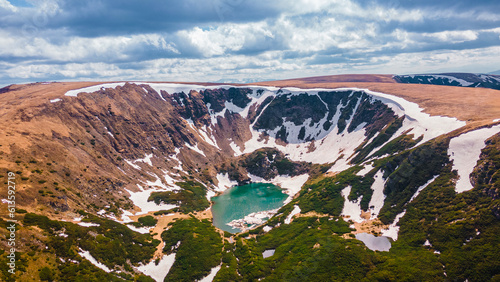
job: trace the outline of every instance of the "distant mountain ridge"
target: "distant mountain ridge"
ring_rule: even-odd
[[[460,73],[441,73],[439,74],[425,74],[403,75],[395,75],[393,78],[396,82],[401,83],[423,84],[442,85],[450,86],[471,87],[491,88],[492,89],[500,90],[500,75],[488,74]]]

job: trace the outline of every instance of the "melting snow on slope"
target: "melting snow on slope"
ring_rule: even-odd
[[[448,154],[453,162],[453,169],[458,171],[459,178],[456,184],[455,191],[459,193],[473,189],[473,187],[470,181],[469,177],[477,163],[479,159],[481,151],[485,146],[485,140],[494,135],[500,132],[500,125],[497,125],[490,128],[484,128],[472,131],[462,134],[459,136],[451,139],[449,145]]]
[[[51,103],[55,103],[63,100],[59,98],[57,98],[55,99],[50,100]]]
[[[387,229],[383,229],[381,232],[383,236],[391,237],[393,240],[397,240],[398,236],[399,228],[400,228],[398,224],[400,219],[405,215],[406,211],[405,209],[404,211],[398,214],[395,218],[393,222]],[[437,175],[428,181],[423,185],[419,187],[415,193],[408,202],[409,203],[413,201],[420,193],[425,188],[436,179],[439,175]]]
[[[229,145],[234,152],[233,156],[239,156],[243,154],[241,150],[236,143],[233,142],[235,141],[231,141],[229,144]]]
[[[237,181],[230,180],[229,177],[228,173],[225,173],[223,174],[220,173],[216,176],[218,184],[216,187],[217,189],[215,190],[221,192],[223,191],[237,185],[238,184]]]
[[[405,131],[408,129],[414,128],[410,133],[415,134],[415,138],[424,135],[423,140],[418,144],[421,144],[442,134],[450,132],[466,125],[466,122],[457,120],[456,118],[445,117],[441,116],[431,116],[423,111],[418,104],[410,102],[402,98],[387,94],[371,91],[363,88],[362,90],[388,105],[397,115],[401,116],[406,115],[405,122],[400,130]]]
[[[132,162],[133,161],[125,160],[125,162],[134,168],[138,170],[141,170],[141,168],[137,165]]]
[[[272,227],[267,225],[265,226],[264,226],[262,230],[265,232],[268,232],[274,228]]]
[[[217,266],[213,268],[212,267],[210,274],[203,278],[204,279],[199,280],[199,282],[212,282],[218,272],[221,268],[222,264],[221,264]]]
[[[176,161],[177,161],[178,165],[173,167],[173,169],[176,169],[180,171],[183,171],[182,164],[182,163],[178,158],[178,154],[180,153],[180,149],[179,148],[175,148],[175,153],[172,157],[171,155],[170,158]]]
[[[215,140],[215,138],[213,138],[213,135],[209,136],[208,133],[208,129],[206,125],[204,125],[201,129],[196,132],[201,136],[203,140],[212,146],[215,147],[220,150],[220,149]]]
[[[151,212],[171,209],[177,207],[176,205],[167,204],[163,204],[157,205],[152,201],[148,203],[148,199],[152,192],[170,191],[175,190],[175,188],[163,189],[153,189],[145,190],[138,184],[140,191],[138,192],[133,192],[127,189],[125,189],[130,195],[130,199],[134,204],[136,206],[140,208],[141,212],[136,213],[136,215],[147,214],[145,213]]]
[[[349,219],[355,222],[361,222],[365,220],[361,217],[361,215],[362,211],[360,205],[360,201],[361,203],[362,196],[361,196],[354,202],[349,201],[348,197],[351,191],[352,188],[353,187],[349,186],[344,188],[341,192],[341,194],[344,198],[344,206],[341,215],[345,216],[349,216]]]
[[[207,190],[207,192],[206,197],[209,202],[213,196],[214,197],[216,194],[215,192],[211,190]]]
[[[411,198],[408,203],[412,202],[420,193],[423,189],[424,189],[438,177],[440,175],[437,175],[435,176],[423,185],[419,187],[415,193]]]
[[[92,227],[96,226],[94,227],[100,226],[100,224],[89,222],[78,222],[77,224],[81,226],[88,227]]]
[[[139,162],[143,162],[149,164],[151,166],[153,166],[151,160],[151,159],[153,156],[152,152],[151,154],[145,154],[145,157],[144,158],[135,160],[134,163]]]
[[[314,127],[305,126],[307,135],[316,136],[318,140],[314,141],[315,150],[309,150],[312,142],[304,142],[297,144],[288,144],[284,146],[277,143],[274,137],[279,129],[277,128],[268,132],[270,136],[268,140],[259,140],[261,132],[254,130],[250,127],[252,138],[246,142],[242,153],[249,153],[261,147],[274,147],[289,155],[290,159],[296,161],[307,161],[315,163],[336,162],[329,171],[336,172],[344,170],[350,167],[348,158],[352,155],[357,147],[362,143],[365,138],[365,129],[361,126],[352,132],[345,131],[338,135],[337,124],[340,114],[338,107],[336,113],[331,121],[334,126],[328,133],[322,131],[322,127]],[[393,137],[379,148],[409,129],[416,137],[423,135],[423,139],[421,143],[425,142],[442,134],[449,132],[465,125],[465,123],[454,118],[443,117],[439,116],[431,116],[422,112],[422,109],[417,104],[409,102],[401,98],[386,94],[370,91],[366,89],[350,88],[344,88],[340,89],[307,89],[308,95],[317,95],[317,91],[363,91],[374,98],[381,101],[386,104],[400,116],[406,115],[403,125]],[[290,122],[283,122],[289,134],[288,139],[298,141],[296,137],[302,125],[297,126]],[[283,88],[284,93],[290,93],[294,96],[304,92],[304,90],[292,88]],[[347,122],[346,129],[352,120],[353,116],[352,114]],[[323,134],[328,134],[320,139]],[[342,154],[344,156],[339,159]]]
[[[70,90],[65,93],[65,96],[69,96],[76,97],[80,93],[91,93],[107,88],[115,88],[118,86],[124,86],[126,82],[123,82],[119,83],[111,83],[101,84],[93,86],[82,88],[80,89]]]
[[[175,179],[172,178],[168,173],[164,171],[165,175],[164,176],[165,182],[170,186],[165,185],[157,175],[151,175],[156,178],[154,182],[147,180],[146,183],[147,186],[153,186],[161,189],[167,191],[176,190],[180,190],[180,189],[177,185],[173,184],[175,183]]]
[[[406,212],[406,210],[397,215],[391,225],[389,225],[388,229],[385,229],[381,230],[382,235],[388,237],[392,238],[394,241],[397,240],[398,236],[398,233],[400,228],[398,224],[400,219],[403,217]]]
[[[363,170],[362,168],[358,173],[357,171],[356,175],[360,176],[364,176],[374,168],[372,165],[373,164],[364,164]]]
[[[137,267],[137,270],[151,277],[156,281],[158,282],[162,282],[168,273],[175,261],[175,257],[176,253],[173,253],[168,255],[164,255],[157,265],[155,264],[155,260],[153,260],[147,264]]]
[[[133,231],[143,234],[148,234],[150,232],[150,228],[148,227],[144,227],[138,228],[132,225],[127,224],[126,226]]]
[[[206,157],[205,153],[201,150],[199,149],[198,144],[195,144],[195,146],[190,145],[189,143],[185,143],[185,146],[194,151]]]
[[[431,75],[432,78],[437,79],[448,79],[451,83],[451,81],[455,81],[457,82],[462,86],[466,87],[472,85],[473,83],[462,79],[451,76],[441,75]]]
[[[294,209],[291,212],[286,218],[284,222],[286,224],[290,224],[292,220],[293,216],[295,216],[295,215],[300,213],[301,211],[300,207],[298,205],[294,205]]]
[[[381,208],[383,207],[385,198],[386,197],[383,192],[386,180],[385,181],[383,177],[383,173],[380,169],[375,175],[374,177],[374,181],[371,188],[373,191],[372,197],[370,201],[369,206],[372,212],[371,219],[377,218]],[[373,205],[373,209],[371,208]]]
[[[111,269],[110,269],[105,265],[99,262],[91,255],[89,251],[86,251],[80,248],[78,254],[80,255],[92,263],[92,264],[108,273],[111,272]]]

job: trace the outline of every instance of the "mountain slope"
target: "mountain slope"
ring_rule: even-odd
[[[314,89],[280,88],[271,86],[176,84],[169,83],[123,82],[106,84],[86,83],[60,83],[11,86],[2,90],[1,131],[8,138],[2,139],[0,166],[5,176],[9,170],[16,173],[16,203],[20,209],[20,256],[26,267],[17,274],[20,279],[32,279],[27,269],[33,269],[47,246],[47,272],[60,279],[67,277],[69,269],[81,264],[87,250],[96,264],[76,270],[77,277],[85,278],[85,270],[99,267],[95,260],[107,266],[100,274],[119,280],[147,279],[141,273],[149,275],[160,268],[148,263],[154,258],[169,269],[166,279],[200,279],[216,270],[215,280],[288,279],[351,279],[444,280],[443,267],[451,280],[484,280],[498,274],[494,252],[500,244],[495,236],[499,221],[495,163],[499,128],[491,118],[500,116],[497,91],[484,89],[448,90],[432,85],[407,85],[385,82],[348,82],[346,76],[330,83],[326,77],[262,83],[295,86],[314,85]],[[282,185],[290,196],[285,205],[266,223],[237,236],[220,232],[210,225],[209,198],[231,185],[252,181],[268,181]],[[387,235],[395,240],[389,252],[373,252],[351,237],[364,232]],[[120,246],[123,253],[134,253],[136,243],[152,245],[141,250],[141,257],[117,262],[101,251],[99,244],[112,243]],[[104,231],[100,226],[112,226],[134,239],[122,242]],[[458,190],[457,181],[467,181],[471,172],[470,188]],[[36,244],[29,240],[39,229],[45,233]],[[63,251],[56,246],[62,238],[72,238]],[[272,259],[262,258],[262,251],[275,249]],[[462,151],[469,143],[478,144],[475,152]],[[487,101],[489,106],[480,112],[472,112]],[[433,106],[423,111],[414,101]],[[440,91],[445,97],[431,98],[433,91]],[[200,256],[188,256],[193,248],[199,250]],[[383,89],[398,96],[372,91],[363,86],[379,91]],[[188,274],[186,265],[197,266]],[[51,221],[35,214],[48,215]],[[5,278],[12,277],[2,268]],[[413,264],[417,256],[422,263]],[[249,224],[257,222],[249,216]],[[460,120],[468,116],[468,123]]]
[[[429,84],[436,85],[458,86],[465,87],[474,87],[489,88],[493,89],[500,90],[500,76],[492,74],[483,74],[461,73],[445,73],[441,74],[429,74],[407,75],[397,75],[392,78],[399,83]]]

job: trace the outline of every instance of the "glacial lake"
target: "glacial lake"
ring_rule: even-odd
[[[216,197],[212,197],[213,205],[212,204],[213,223],[215,226],[225,231],[232,233],[236,233],[241,231],[240,229],[234,228],[226,224],[234,220],[242,219],[246,216],[252,213],[270,210],[280,208],[288,196],[280,187],[267,183],[252,183],[246,185],[233,187],[227,190],[222,194]]]

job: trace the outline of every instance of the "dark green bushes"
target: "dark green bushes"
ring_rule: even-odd
[[[194,181],[189,181],[185,182],[178,182],[175,184],[184,189],[179,191],[153,192],[148,199],[148,201],[153,201],[157,204],[163,203],[168,204],[174,204],[180,206],[178,209],[180,212],[187,213],[195,211],[202,211],[208,208],[210,205],[209,201],[206,198],[206,189],[201,183]]]
[[[193,217],[186,220],[179,220],[170,224],[171,228],[163,232],[161,236],[165,243],[164,252],[169,253],[176,252],[176,259],[165,280],[166,281],[193,281],[198,280],[209,274],[211,269],[220,264],[222,256],[222,239],[210,222],[206,220],[201,221]]]

